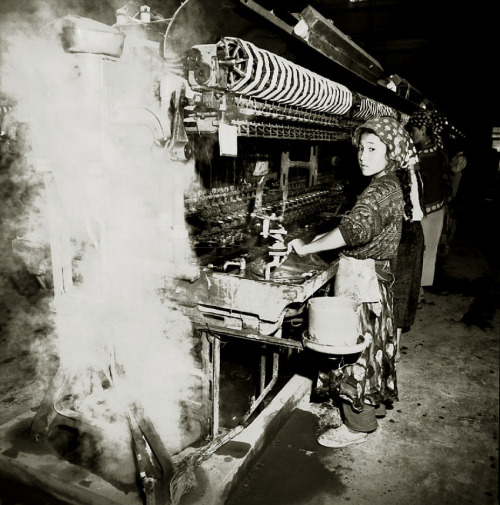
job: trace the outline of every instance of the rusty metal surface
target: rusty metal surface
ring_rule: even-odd
[[[238,338],[244,340],[260,342],[262,344],[266,344],[293,349],[300,350],[305,349],[301,341],[285,338],[261,334],[250,331],[240,330],[230,328],[212,327],[205,325],[196,328],[207,333],[213,333],[220,336],[225,336],[233,338]]]
[[[199,323],[206,322],[202,316],[202,310],[209,311],[211,308],[226,312],[233,317],[242,319],[255,316],[259,322],[275,323],[282,320],[288,306],[292,304],[304,302],[326,283],[335,276],[339,263],[335,261],[328,266],[322,269],[299,284],[284,284],[280,282],[249,279],[238,274],[224,273],[209,270],[203,271],[199,279],[192,283],[179,280],[175,280],[173,286],[168,289],[167,295],[175,296],[176,301],[181,305],[193,308],[197,308],[200,312]],[[266,333],[264,327],[260,324],[262,333]],[[318,266],[314,265],[310,270],[317,270]],[[212,321],[216,327],[216,321]]]

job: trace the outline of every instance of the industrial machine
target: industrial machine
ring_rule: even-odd
[[[103,444],[110,434],[106,426],[121,421],[129,451],[122,458],[133,458],[146,503],[175,502],[172,484],[181,472],[206,458],[248,425],[291,368],[289,362],[303,350],[301,335],[307,320],[305,310],[307,299],[325,294],[336,271],[336,255],[326,254],[301,260],[289,254],[287,244],[292,238],[310,236],[334,228],[356,195],[349,185],[357,168],[350,140],[353,129],[367,119],[388,115],[403,120],[420,105],[423,97],[410,86],[387,88],[383,67],[313,8],[305,4],[295,10],[252,0],[226,0],[217,4],[204,0],[185,0],[168,19],[144,5],[137,14],[120,8],[113,26],[69,14],[53,26],[52,40],[65,50],[52,57],[68,79],[58,90],[61,100],[55,109],[44,108],[38,116],[46,134],[34,140],[33,167],[46,187],[51,271],[36,273],[54,288],[56,325],[72,345],[34,418],[31,430],[37,440],[55,439],[62,430],[90,433]],[[178,426],[172,432],[145,399],[145,390],[134,387],[158,365],[157,383],[185,380],[186,389],[172,399],[167,393],[159,400],[178,415]],[[71,367],[77,330],[86,321],[84,343],[107,341],[80,367]],[[147,355],[144,324],[159,299],[163,340]],[[125,326],[136,328],[137,362],[144,356],[146,368],[134,374],[134,366],[124,358],[122,333]],[[174,349],[189,361],[177,375],[162,380]],[[58,125],[56,138],[79,148],[64,156],[65,147],[49,135],[49,116]],[[239,401],[224,396],[231,380],[241,385]],[[155,280],[153,303],[141,296],[150,278]],[[31,247],[27,237],[16,243],[20,255]],[[121,413],[111,408],[113,392],[120,396]],[[112,311],[119,313],[123,324],[107,324]],[[183,328],[171,340],[173,322]],[[54,82],[42,73],[42,83],[52,87]],[[99,259],[90,268],[87,253]],[[107,322],[105,331],[97,317],[101,313]],[[227,405],[239,407],[228,416]],[[125,294],[133,292],[134,301],[125,300]],[[137,249],[137,256],[123,256]]]

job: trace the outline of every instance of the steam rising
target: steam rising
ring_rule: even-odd
[[[193,180],[194,163],[172,162],[164,150],[155,146],[155,122],[144,112],[156,69],[149,68],[118,69],[118,64],[95,55],[64,53],[57,37],[42,37],[31,26],[16,24],[19,29],[8,38],[8,52],[3,55],[2,90],[16,102],[15,119],[30,126],[30,146],[25,167],[35,186],[46,188],[35,198],[21,233],[27,243],[50,247],[54,294],[53,308],[61,367],[72,379],[67,385],[76,401],[61,407],[101,421],[115,441],[122,438],[127,405],[140,404],[157,429],[168,450],[174,453],[182,448],[181,404],[199,402],[197,369],[191,353],[194,343],[190,322],[171,301],[162,301],[160,291],[171,276],[192,267],[192,255],[184,223],[183,194]],[[102,372],[116,381],[116,388],[104,388],[98,374]],[[47,279],[52,272],[34,261],[32,268],[40,267]],[[44,23],[51,17],[44,13]],[[169,79],[175,88],[175,77]]]

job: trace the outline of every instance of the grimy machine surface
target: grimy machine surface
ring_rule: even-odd
[[[157,215],[169,215],[168,230],[172,256],[165,258],[165,281],[158,293],[164,306],[189,320],[188,351],[194,363],[190,393],[182,399],[180,431],[174,442],[167,437],[160,421],[147,410],[143,397],[122,402],[123,410],[118,416],[102,398],[112,396],[127,375],[122,366],[88,366],[85,372],[60,367],[37,411],[24,416],[1,433],[3,470],[9,457],[18,479],[24,470],[32,476],[27,481],[44,487],[44,475],[63,458],[72,464],[62,481],[75,483],[75,491],[46,486],[63,501],[86,503],[85,490],[91,490],[95,503],[177,503],[196,486],[196,467],[249,427],[287,379],[294,356],[301,353],[307,299],[325,294],[336,271],[336,255],[325,255],[299,259],[287,251],[287,242],[296,237],[309,237],[334,227],[351,203],[356,191],[349,192],[349,178],[358,170],[350,141],[352,130],[368,118],[390,116],[403,120],[418,107],[422,97],[410,88],[390,90],[379,83],[384,77],[383,67],[307,3],[290,13],[277,1],[274,9],[252,0],[186,0],[168,18],[143,5],[136,15],[120,8],[114,26],[70,15],[58,23],[61,65],[77,70],[75,81],[98,121],[92,123],[104,145],[108,140],[123,153],[132,141],[149,152],[154,145],[153,163],[168,172],[165,194],[157,188],[163,206]],[[73,270],[76,260],[69,247],[73,232],[70,222],[61,223],[61,185],[46,159],[42,172],[52,225],[48,245],[52,262],[52,282],[56,301],[70,300],[55,307],[68,307],[79,292],[79,281]],[[82,184],[102,188],[103,181],[118,181],[119,167],[105,149],[80,173]],[[130,446],[126,451],[114,451],[115,471],[110,477],[95,460],[106,457],[104,443],[116,418],[123,420]],[[92,209],[97,238],[87,238],[90,245],[111,243],[114,209]],[[158,348],[153,359],[161,363],[169,352],[169,346]],[[24,459],[11,457],[17,444],[30,454]],[[96,389],[107,394],[85,411]],[[191,167],[195,175],[186,186],[178,181]],[[81,373],[88,374],[86,386],[74,392]],[[128,480],[116,468],[130,468]],[[133,188],[134,196],[142,190],[142,181]],[[94,449],[91,457],[83,453],[83,447]],[[26,435],[36,447],[27,449]],[[146,143],[137,141],[145,131]],[[178,253],[188,243],[190,251]],[[125,197],[131,189],[123,186]]]

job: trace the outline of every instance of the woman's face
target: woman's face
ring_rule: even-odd
[[[379,137],[373,133],[369,132],[363,132],[360,138],[358,149],[358,160],[363,176],[382,176],[388,165],[387,151],[387,147],[385,143],[381,141]]]
[[[428,135],[427,137],[426,129],[423,127],[412,126],[411,128],[410,135],[411,136],[414,143],[415,144],[421,146],[428,140]]]

